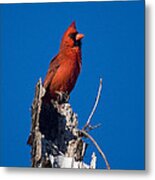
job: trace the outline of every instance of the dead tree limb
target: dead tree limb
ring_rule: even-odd
[[[79,130],[79,132],[80,132],[85,136],[90,139],[97,149],[101,155],[104,160],[106,164],[107,169],[110,170],[110,166],[107,159],[105,155],[98,144],[97,143],[93,137],[84,130]]]
[[[93,114],[94,114],[98,104],[100,98],[102,87],[102,78],[100,78],[100,83],[97,96],[95,102],[95,103],[91,112],[86,123],[83,128],[83,130],[84,130],[89,127],[91,120],[93,116]]]
[[[32,120],[31,129],[30,135],[28,140],[28,144],[31,145],[31,157],[32,167],[40,167],[63,168],[77,168],[96,169],[96,157],[95,153],[93,153],[90,161],[90,165],[86,164],[84,160],[85,153],[88,145],[84,142],[83,138],[84,136],[90,139],[94,144],[104,159],[109,170],[110,167],[106,159],[104,154],[101,149],[96,142],[85,130],[85,128],[79,131],[78,126],[78,119],[77,114],[73,112],[71,105],[67,102],[62,103],[60,104],[56,101],[52,100],[50,104],[43,103],[42,99],[45,94],[45,90],[40,79],[36,86],[35,94],[31,109],[31,116]],[[90,126],[90,121],[94,113],[98,103],[101,91],[102,85],[102,80],[100,80],[100,87],[98,93],[97,99],[91,114],[88,119],[85,127],[91,130],[99,126],[98,125],[94,126]]]

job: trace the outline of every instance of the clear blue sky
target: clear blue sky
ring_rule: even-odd
[[[75,112],[79,114],[79,127],[82,127],[87,120],[96,96],[100,77],[103,77],[103,89],[101,98],[96,112],[92,120],[92,124],[102,123],[101,127],[91,132],[91,134],[97,141],[106,155],[108,159],[112,169],[144,169],[144,68],[144,1],[137,1],[133,2],[71,3],[20,4],[0,5],[0,38],[1,88],[1,104],[0,159],[0,166],[30,166],[30,147],[25,144],[29,133],[31,120],[29,109],[31,105],[34,93],[34,87],[40,76],[44,79],[51,58],[57,54],[61,38],[68,25],[74,20],[76,20],[78,31],[85,34],[82,49],[82,71],[75,88],[71,94],[71,103]],[[84,161],[89,162],[92,151],[95,151],[97,155],[97,168],[105,168],[105,164],[93,145],[89,143],[88,150]]]

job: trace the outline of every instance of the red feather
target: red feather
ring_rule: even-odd
[[[70,94],[75,85],[81,69],[81,39],[83,38],[83,34],[80,34],[77,32],[75,22],[73,22],[68,28],[64,34],[61,41],[59,53],[54,57],[50,63],[48,71],[44,81],[44,86],[46,90],[45,98],[44,99],[48,100],[48,101],[52,99],[56,99],[57,96],[56,91],[58,91]]]

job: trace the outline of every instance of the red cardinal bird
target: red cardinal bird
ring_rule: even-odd
[[[85,35],[77,33],[75,22],[72,22],[72,23],[68,28],[64,34],[61,41],[59,53],[54,57],[50,63],[48,71],[43,84],[45,89],[46,89],[46,93],[44,99],[45,102],[49,101],[52,99],[57,99],[58,95],[67,94],[68,96],[74,87],[77,79],[80,72],[81,66],[81,40],[84,36]]]
[[[79,74],[81,69],[81,40],[84,36],[85,35],[77,33],[75,22],[73,22],[68,28],[64,34],[61,41],[59,53],[54,57],[50,63],[48,71],[44,81],[43,85],[46,90],[45,96],[43,97],[43,101],[45,104],[49,104],[51,100],[52,99],[59,100],[59,103],[64,102],[62,101],[67,99],[62,95],[66,95],[68,96],[74,87]],[[49,135],[46,127],[50,127],[49,121],[49,116],[45,117],[47,118],[43,118],[43,123],[41,119],[40,120],[40,129],[42,133],[46,135],[46,139]],[[31,134],[28,139],[27,144],[32,145],[33,141],[33,137]],[[46,110],[44,110],[43,115],[44,117],[46,114]]]

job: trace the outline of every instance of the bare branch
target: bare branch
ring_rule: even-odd
[[[100,98],[102,87],[102,78],[100,78],[100,82],[97,96],[95,102],[94,106],[91,113],[90,114],[88,119],[84,127],[83,128],[84,131],[89,125],[94,113],[96,109]]]
[[[110,170],[110,166],[105,155],[97,143],[93,137],[84,130],[79,130],[79,132],[80,132],[88,138],[90,139],[97,149],[101,155],[105,162],[107,169]]]
[[[101,126],[101,123],[98,123],[98,124],[91,126],[93,125],[89,125],[88,128],[86,132],[90,132],[89,131],[97,128]]]

